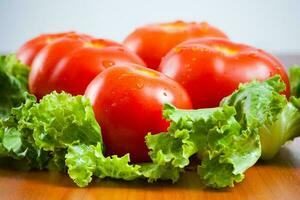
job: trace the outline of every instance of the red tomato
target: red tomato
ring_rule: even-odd
[[[82,34],[78,34],[74,32],[63,32],[65,33],[48,34],[44,34],[30,40],[23,45],[21,47],[18,51],[17,54],[17,58],[22,62],[30,66],[31,65],[33,60],[40,50],[48,44],[52,43],[54,41],[59,38],[63,37],[82,38],[83,40],[87,40],[91,38],[90,36]]]
[[[91,80],[106,68],[116,64],[133,63],[143,65],[145,64],[138,56],[122,47],[122,45],[113,41],[101,39],[92,39],[88,41],[76,38],[63,37],[45,46],[36,56],[32,65],[32,70],[29,77],[29,90],[39,98],[55,90],[58,92],[64,91],[76,95],[83,94],[87,86]]]
[[[88,48],[84,47],[74,51],[62,58],[55,68],[53,72],[49,77],[48,90],[55,90],[59,92],[62,91],[67,91],[74,95],[84,94],[86,88],[91,81],[101,72],[107,68],[116,65],[122,65],[128,63],[134,63],[142,65],[145,65],[143,61],[135,54],[127,50],[122,47],[112,46],[114,47],[98,48],[90,47]]]
[[[96,77],[89,85],[86,91],[85,96],[90,99],[92,105],[95,113],[96,118],[101,127],[103,139],[106,146],[106,155],[117,155],[121,156],[129,152],[133,162],[143,162],[149,160],[148,154],[148,150],[145,144],[145,135],[150,132],[153,134],[166,131],[168,127],[169,123],[163,119],[162,114],[163,104],[167,102],[171,103],[179,108],[184,108],[188,109],[192,107],[189,97],[183,88],[177,83],[159,72],[143,67],[137,65],[117,66],[107,69]]]
[[[213,38],[203,38],[201,39],[195,39],[181,43],[167,54],[160,65],[159,70],[179,83],[186,89],[192,101],[194,108],[201,108],[218,106],[221,99],[230,94],[236,89],[240,83],[248,82],[255,79],[260,80],[265,80],[277,74],[281,76],[287,87],[285,93],[288,97],[290,93],[290,87],[287,75],[281,63],[276,58],[262,50],[242,44],[234,43],[228,40]]]
[[[200,37],[209,37],[207,36],[216,37],[227,38],[227,36],[221,31],[205,22],[200,23],[192,22],[175,21],[175,22],[155,24],[145,26],[137,29],[126,38],[124,42],[125,46],[126,46],[134,52],[138,54],[145,62],[149,68],[156,69],[158,67],[162,57],[172,48],[178,44],[188,39]]]
[[[52,91],[48,87],[49,77],[53,72],[54,68],[64,55],[66,55],[75,49],[83,47],[84,42],[80,40],[68,38],[61,38],[56,40],[52,43],[46,46],[38,53],[33,61],[32,65],[32,69],[29,75],[29,91],[33,94],[39,99]]]

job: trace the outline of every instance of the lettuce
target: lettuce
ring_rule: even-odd
[[[289,76],[291,88],[291,95],[297,97],[297,98],[300,97],[300,66],[295,65],[289,68]]]
[[[71,95],[64,93],[59,93],[54,92],[50,95],[47,95],[38,103],[33,106],[28,114],[28,118],[25,125],[33,131],[33,137],[36,144],[39,148],[49,151],[53,151],[57,149],[63,149],[75,143],[82,144],[97,144],[99,141],[102,145],[102,141],[100,127],[95,119],[93,111],[88,99],[87,99],[82,96],[76,96],[72,97]]]
[[[237,110],[239,109],[242,114],[237,116],[238,121],[248,127],[257,127],[257,131],[259,135],[262,148],[262,153],[261,158],[265,160],[272,159],[280,149],[284,143],[300,135],[300,111],[299,113],[300,100],[294,97],[293,96],[289,102],[284,95],[279,94],[285,89],[285,85],[280,80],[280,76],[276,76],[264,82],[260,83],[255,81],[251,83],[243,85],[235,92],[230,96],[224,99],[222,103],[223,104],[234,106]],[[248,101],[244,96],[250,97]]]
[[[66,164],[68,168],[68,172],[70,176],[78,186],[82,187],[87,186],[89,182],[91,182],[93,174],[94,175],[100,178],[111,177],[109,178],[121,179],[129,181],[141,177],[140,169],[140,165],[129,165],[130,160],[128,154],[120,158],[116,156],[108,157],[104,157],[101,142],[96,145],[88,145],[82,144],[69,147],[66,156]]]
[[[2,156],[11,157],[17,159],[26,159],[29,168],[37,168],[41,169],[49,167],[62,170],[65,169],[64,162],[67,149],[74,144],[93,144],[102,143],[100,128],[95,119],[92,108],[88,100],[82,96],[73,97],[65,93],[60,94],[53,92],[52,94],[45,96],[38,104],[32,95],[27,95],[25,103],[18,107],[12,109],[10,115],[5,119],[1,120],[0,126],[1,136],[0,146]]]
[[[278,118],[269,124],[264,124],[259,130],[260,138],[262,145],[262,153],[261,158],[265,160],[272,159],[277,153],[280,149],[282,145],[284,145],[287,141],[292,140],[296,137],[300,136],[300,99],[294,98],[296,97],[291,97],[290,102],[287,102],[281,113],[278,114]]]
[[[25,101],[25,96],[24,92],[28,91],[28,81],[29,67],[23,64],[16,59],[15,55],[9,55],[5,56],[0,56],[0,113],[0,119],[8,116],[12,108],[19,106]]]
[[[0,139],[0,146],[2,146],[2,150],[1,157],[10,157],[20,161],[23,165],[22,168],[27,169],[44,169],[49,158],[48,153],[37,147],[34,141],[32,134],[32,130],[25,125],[29,111],[36,102],[36,100],[33,96],[26,94],[26,101],[20,106],[12,109],[10,115],[4,119],[0,121],[0,132],[2,132]]]
[[[259,158],[261,152],[259,138],[254,132],[250,132],[243,130],[241,125],[235,119],[236,112],[234,107],[224,106],[225,107],[194,110],[183,110],[177,109],[167,104],[164,110],[164,116],[172,122],[167,133],[162,133],[154,135],[147,135],[146,140],[147,144],[150,149],[150,156],[154,164],[158,170],[167,166],[169,168],[166,173],[171,172],[169,179],[176,181],[179,177],[178,173],[182,171],[189,163],[189,158],[193,155],[197,153],[201,155],[202,162],[198,167],[198,172],[201,178],[208,187],[220,188],[228,186],[233,186],[234,182],[240,182],[244,177],[243,172],[254,164]],[[161,179],[161,177],[152,175],[147,178],[152,179]],[[152,172],[152,174],[159,174],[159,172]],[[167,175],[163,174],[164,178]]]

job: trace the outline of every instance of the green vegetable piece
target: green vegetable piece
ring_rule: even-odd
[[[264,82],[260,83],[255,81],[251,83],[242,85],[238,90],[228,97],[227,97],[222,101],[222,105],[227,105],[234,106],[238,112],[236,119],[245,127],[257,129],[257,133],[259,134],[262,148],[262,153],[261,158],[266,160],[274,157],[285,142],[294,138],[300,135],[299,100],[294,97],[292,97],[289,103],[285,97],[279,93],[284,90],[284,85],[279,76],[276,76]]]
[[[0,132],[2,132],[2,136],[0,142],[0,149],[2,145],[2,150],[1,157],[9,157],[20,161],[23,166],[20,168],[29,169],[31,168],[36,169],[44,169],[49,158],[48,153],[37,147],[32,136],[32,130],[27,127],[28,116],[32,107],[36,103],[36,99],[32,96],[25,93],[24,95],[26,99],[25,103],[18,107],[12,109],[10,115],[4,119],[0,121]]]
[[[8,55],[6,56],[0,56],[0,113],[0,118],[4,118],[9,116],[11,108],[16,107],[21,105],[25,100],[24,92],[28,92],[28,81],[29,67],[23,64],[17,60],[15,55]]]
[[[49,95],[46,95],[39,103],[34,105],[30,110],[29,121],[27,125],[33,130],[33,135],[36,145],[41,148],[48,151],[53,151],[56,149],[63,149],[74,143],[85,144],[97,144],[99,141],[102,145],[102,140],[100,128],[96,120],[91,106],[89,100],[82,96],[78,96],[72,97],[71,95],[64,93],[59,93],[54,92]]]
[[[283,144],[290,140],[294,139],[296,137],[300,136],[300,99],[294,98],[296,97],[291,97],[290,101],[286,105],[278,116],[278,119],[271,124],[266,124],[261,127],[259,131],[262,147],[262,154],[261,158],[265,160],[272,159],[277,153],[280,149]]]
[[[169,104],[165,105],[164,114],[165,118],[172,122],[167,133],[162,133],[154,135],[148,134],[146,138],[147,145],[150,150],[150,156],[153,161],[143,173],[151,181],[159,179],[171,179],[173,182],[178,180],[179,174],[189,163],[189,158],[196,153],[200,154],[202,158],[202,162],[198,169],[198,173],[206,185],[210,187],[219,188],[233,186],[234,182],[239,182],[244,178],[243,172],[256,163],[260,156],[260,144],[258,135],[254,133],[244,130],[242,128],[235,118],[236,112],[234,108],[227,106],[216,108],[193,110],[186,110],[176,109]],[[165,173],[159,173],[162,168]]]
[[[291,95],[297,97],[297,98],[300,97],[300,66],[295,65],[289,68],[289,77],[291,88]]]
[[[234,106],[237,112],[236,118],[239,123],[245,128],[257,128],[265,124],[269,124],[274,122],[278,118],[278,114],[282,111],[283,107],[286,105],[287,101],[285,97],[278,93],[285,89],[284,83],[280,80],[280,76],[277,75],[263,82],[254,81],[250,83],[245,84],[241,84],[239,88],[229,96],[223,99],[221,103],[221,106],[227,105]]]
[[[129,165],[130,160],[128,154],[120,158],[116,156],[108,157],[104,157],[102,151],[102,144],[98,143],[97,145],[88,145],[82,144],[80,145],[70,146],[66,155],[66,164],[68,168],[68,172],[70,176],[78,186],[83,187],[87,186],[89,182],[91,182],[93,174],[94,175],[100,178],[110,177],[111,178],[127,180],[133,180],[142,176],[140,172],[139,173],[140,165]]]

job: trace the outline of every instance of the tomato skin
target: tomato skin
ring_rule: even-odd
[[[127,37],[124,41],[124,45],[140,56],[145,62],[149,68],[157,69],[162,57],[165,56],[168,51],[178,44],[188,39],[200,37],[216,37],[227,38],[227,36],[221,31],[205,22],[200,23],[192,22],[176,21],[174,22],[157,24],[153,24],[144,26],[137,29],[129,35]]]
[[[205,38],[201,39],[195,39],[181,43],[170,51],[165,57],[159,67],[159,71],[165,74],[179,83],[186,89],[191,99],[195,109],[199,108],[214,107],[218,106],[222,98],[231,94],[237,88],[240,83],[245,83],[255,79],[260,80],[265,80],[277,74],[281,76],[287,87],[284,93],[288,98],[290,91],[290,87],[287,75],[281,63],[276,58],[260,49],[241,44],[234,43],[228,40],[213,38]]]
[[[145,144],[145,136],[149,131],[153,134],[166,131],[170,123],[163,119],[162,114],[163,104],[167,102],[171,103],[179,108],[184,108],[188,109],[192,107],[189,97],[183,88],[177,83],[169,78],[158,72],[147,68],[131,64],[127,66],[115,66],[107,69],[96,77],[89,85],[84,95],[90,99],[92,105],[95,113],[96,118],[101,127],[103,139],[106,146],[106,155],[117,155],[121,156],[130,152],[131,161],[136,162],[144,162],[149,160],[148,154],[148,150]]]
[[[83,95],[89,83],[100,73],[107,68],[116,65],[122,65],[128,63],[135,63],[141,65],[145,65],[143,61],[139,57],[133,53],[125,49],[119,45],[120,46],[115,46],[103,48],[84,47],[76,50],[63,57],[54,69],[52,74],[49,77],[49,81],[47,85],[49,91],[55,90],[58,92],[62,91],[66,91],[74,95]]]
[[[106,68],[116,64],[132,63],[144,65],[144,62],[136,55],[123,47],[123,45],[113,41],[104,39],[83,39],[77,35],[73,35],[71,36],[66,36],[56,39],[52,42],[44,47],[35,57],[32,64],[32,69],[29,76],[29,86],[30,92],[34,94],[39,99],[53,91],[59,92],[64,91],[76,95],[83,94],[89,82]]]
[[[48,87],[48,79],[49,75],[53,73],[53,69],[63,56],[74,50],[74,49],[82,47],[84,44],[84,42],[80,40],[68,38],[61,38],[48,45],[43,48],[36,56],[32,64],[32,68],[29,77],[29,89],[31,93],[35,95],[39,99],[45,95],[51,92]]]
[[[21,46],[17,53],[17,57],[21,62],[30,66],[31,66],[32,63],[35,57],[39,52],[40,50],[57,39],[63,37],[70,37],[74,38],[76,37],[84,39],[82,40],[87,40],[91,38],[91,36],[86,35],[82,34],[78,34],[74,32],[64,32],[62,33],[48,34],[44,34],[34,38],[30,40]]]

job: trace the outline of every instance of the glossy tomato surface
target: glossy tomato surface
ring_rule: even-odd
[[[290,87],[287,75],[283,66],[275,57],[262,50],[242,44],[234,43],[228,40],[213,38],[205,38],[201,39],[195,39],[181,43],[170,51],[162,61],[158,70],[179,83],[186,89],[192,101],[194,108],[202,108],[218,106],[222,98],[230,94],[237,88],[240,83],[244,83],[253,80],[265,80],[277,74],[281,76],[287,87],[284,93],[288,97],[290,92]]]
[[[52,91],[48,85],[49,81],[49,77],[53,72],[54,69],[57,64],[62,58],[64,56],[76,49],[84,46],[84,42],[80,40],[68,38],[61,38],[46,46],[38,53],[33,61],[31,70],[29,76],[29,91],[33,94],[39,99]]]
[[[90,84],[87,89],[85,95],[90,100],[94,110],[96,118],[102,129],[102,133],[107,155],[117,155],[121,156],[130,152],[131,161],[136,162],[143,162],[149,160],[148,154],[148,150],[145,144],[145,135],[150,132],[154,134],[166,131],[169,125],[167,121],[163,119],[162,114],[163,104],[168,102],[179,108],[184,108],[188,109],[192,107],[189,97],[183,88],[177,83],[159,72],[143,67],[134,65],[128,66],[117,66],[107,69],[96,77]]]
[[[145,62],[149,68],[157,69],[163,56],[176,45],[188,39],[202,37],[216,37],[227,38],[227,36],[221,31],[205,22],[199,23],[193,22],[175,21],[175,22],[155,24],[144,26],[137,29],[129,35],[127,37],[124,41],[125,46],[126,46],[134,52],[138,54]]]
[[[144,62],[135,54],[126,49],[120,44],[111,40],[99,39],[82,40],[81,38],[66,37],[62,37],[47,45],[36,55],[32,64],[32,69],[29,78],[29,88],[31,92],[37,96],[37,98],[41,98],[45,95],[55,91],[59,92],[64,91],[75,95],[84,94],[85,89],[92,79],[102,72],[105,68],[110,67],[116,64],[132,63],[144,65]]]
[[[80,38],[84,40],[87,40],[91,39],[91,36],[80,34],[73,32],[62,32],[64,33],[44,34],[36,37],[30,40],[21,46],[17,53],[17,58],[22,62],[27,65],[31,66],[32,62],[35,57],[39,52],[39,51],[47,45],[53,42],[57,39],[63,37]]]

